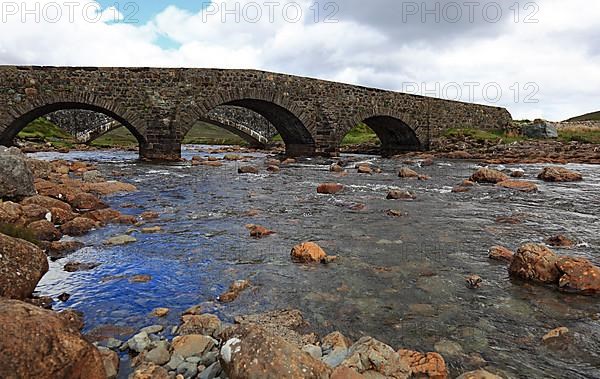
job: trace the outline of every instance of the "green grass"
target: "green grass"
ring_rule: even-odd
[[[472,128],[452,128],[447,130],[444,134],[445,137],[454,138],[470,138],[474,139],[479,142],[483,142],[488,141],[509,143],[526,140],[528,138],[521,136],[507,136],[503,130],[484,130]]]
[[[579,116],[567,120],[568,122],[583,121],[596,121],[600,120],[600,111],[596,112],[593,112]]]
[[[25,127],[17,136],[19,139],[43,142],[49,142],[56,147],[70,147],[76,142],[75,138],[51,122],[44,118],[38,118]]]
[[[374,131],[365,124],[361,123],[348,132],[340,144],[344,146],[351,145],[355,145],[369,143],[379,144],[380,143],[379,139]]]
[[[228,145],[247,145],[244,140],[236,135],[224,129],[207,123],[199,122],[190,130],[184,139],[183,143],[188,144]],[[124,127],[120,127],[100,137],[91,143],[92,146],[107,148],[110,147],[134,147],[138,145],[136,138]]]
[[[565,142],[571,142],[575,141],[585,143],[600,144],[600,128],[567,128],[559,130],[559,140]]]

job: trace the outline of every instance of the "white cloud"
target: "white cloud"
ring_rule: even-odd
[[[223,23],[221,14],[194,13],[171,6],[145,24],[128,24],[86,20],[81,11],[85,7],[94,10],[99,5],[92,0],[84,0],[72,21],[65,14],[57,23],[27,21],[23,23],[19,14],[7,18],[0,26],[0,63],[7,64],[197,67],[255,68],[398,90],[406,89],[409,81],[430,89],[453,82],[463,85],[468,82],[498,83],[504,95],[496,105],[506,106],[516,118],[542,117],[560,119],[598,109],[600,94],[600,32],[595,26],[600,14],[600,3],[578,0],[540,0],[536,24],[505,22],[485,25],[480,19],[476,26],[463,23],[455,25],[402,23],[400,14],[395,18],[385,6],[395,0],[380,0],[378,6],[365,10],[348,2],[338,15],[339,23],[314,23],[310,0],[297,2],[303,7],[303,19],[290,23],[282,14],[283,3],[275,11],[270,21],[268,8],[262,7],[262,18],[256,22],[244,22],[257,14],[240,3],[241,21],[236,23],[231,13]],[[539,86],[538,103],[524,103],[527,82]],[[122,19],[123,14],[110,7],[97,16],[102,20]],[[173,47],[160,47],[159,37],[173,40]],[[481,89],[474,92],[476,102],[486,102]],[[227,0],[218,6],[235,9],[236,1]],[[47,4],[52,1],[26,0],[29,10],[36,3]],[[513,100],[516,82],[520,88],[518,101]],[[432,93],[441,96],[455,94],[439,90]],[[468,100],[468,88],[463,86],[463,100]]]

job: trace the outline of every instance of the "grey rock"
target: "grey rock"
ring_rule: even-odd
[[[202,356],[200,363],[207,367],[211,365],[218,360],[218,351],[209,351]]]
[[[141,329],[140,332],[144,332],[148,334],[149,335],[158,333],[164,330],[164,327],[161,325],[152,325],[154,326],[149,326]]]
[[[151,345],[151,341],[147,333],[143,332],[140,332],[127,341],[127,345],[129,349],[136,352],[141,353],[148,349]]]
[[[117,349],[121,347],[123,343],[123,342],[117,339],[111,337],[111,338],[108,339],[106,343],[106,347],[110,349]]]
[[[198,365],[202,360],[202,358],[198,357],[189,357],[184,360],[187,362],[194,363]]]
[[[171,357],[170,361],[166,364],[166,367],[171,370],[176,370],[180,364],[184,363],[185,361],[183,357],[177,354],[173,354]]]
[[[322,356],[322,351],[320,347],[318,346],[312,345],[311,344],[304,346],[302,349],[302,351],[307,353],[316,359],[320,359]]]
[[[161,366],[167,364],[171,359],[169,351],[165,347],[161,345],[147,352],[144,359],[147,361]]]
[[[184,376],[184,378],[192,378],[197,375],[198,371],[196,363],[184,362],[177,367],[177,374],[180,374]]]
[[[18,149],[13,147],[9,148],[0,145],[0,198],[5,199],[12,199],[36,195],[33,175],[28,165],[26,156]]]
[[[82,178],[84,182],[92,183],[105,181],[105,179],[102,174],[98,171],[97,170],[94,170],[90,171],[84,172]]]
[[[334,368],[340,365],[346,358],[348,354],[348,349],[344,348],[336,348],[330,352],[328,355],[322,357],[321,359],[323,362],[329,366]]]
[[[217,377],[220,373],[222,369],[219,362],[215,362],[209,366],[204,370],[202,372],[199,376],[199,379],[213,379]]]
[[[545,139],[558,138],[558,131],[555,125],[547,121],[537,119],[533,123],[527,124],[522,127],[522,133],[526,136],[532,138],[541,138]]]

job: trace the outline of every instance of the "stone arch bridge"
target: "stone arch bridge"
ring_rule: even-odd
[[[211,112],[222,106],[231,106],[252,111],[268,121],[283,138],[288,156],[335,155],[345,135],[360,122],[364,122],[375,131],[382,143],[382,154],[389,155],[404,151],[429,149],[445,129],[455,127],[473,127],[485,129],[505,128],[513,120],[506,109],[445,100],[307,78],[252,70],[149,68],[48,67],[26,66],[0,66],[0,145],[10,145],[19,131],[36,118],[61,110],[78,109],[102,113],[126,127],[138,139],[141,158],[155,160],[174,160],[180,157],[182,139],[197,121],[211,122]]]

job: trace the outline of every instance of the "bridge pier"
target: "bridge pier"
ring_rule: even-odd
[[[140,143],[139,150],[139,155],[141,160],[148,161],[181,161],[181,143],[177,142],[173,142],[165,141],[166,142],[155,143],[157,142],[149,143]]]

